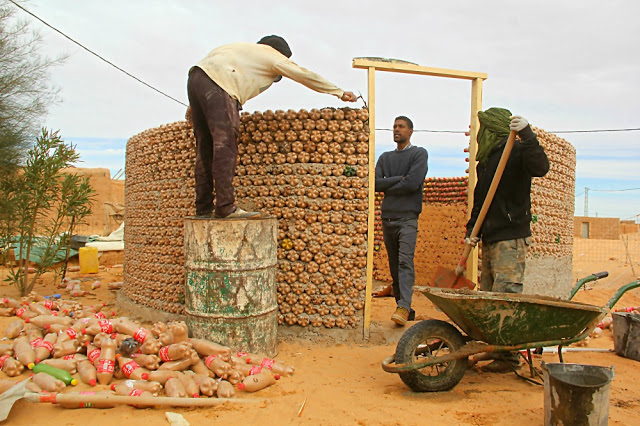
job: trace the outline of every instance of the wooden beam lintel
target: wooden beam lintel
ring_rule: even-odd
[[[462,79],[471,80],[480,79],[484,80],[488,78],[486,73],[436,68],[432,67],[427,67],[409,63],[367,59],[359,58],[353,58],[352,68],[361,68],[366,69],[373,68],[377,71],[384,71],[405,73]]]

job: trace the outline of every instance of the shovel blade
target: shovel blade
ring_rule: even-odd
[[[446,269],[440,266],[436,270],[433,280],[433,287],[440,288],[463,289],[461,288],[475,289],[476,284],[462,276],[458,276],[454,271]]]

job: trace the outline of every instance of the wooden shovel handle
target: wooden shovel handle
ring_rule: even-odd
[[[83,403],[146,406],[197,407],[212,406],[226,403],[239,404],[262,403],[264,399],[244,398],[188,398],[166,397],[131,396],[109,395],[93,395],[77,393],[62,393],[40,394],[33,393],[26,395],[26,398],[32,402],[69,403]]]
[[[471,233],[469,238],[471,239],[477,237],[481,228],[489,208],[491,204],[507,163],[511,152],[515,142],[516,133],[515,131],[511,131],[502,154],[488,191]],[[471,251],[471,245],[465,243],[465,247],[457,269],[464,268],[468,257]]]

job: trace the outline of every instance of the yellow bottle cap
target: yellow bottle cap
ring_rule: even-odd
[[[72,387],[73,386],[77,385],[78,382],[77,379],[73,378],[70,383],[71,383]]]

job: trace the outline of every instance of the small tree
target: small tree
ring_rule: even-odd
[[[19,18],[15,5],[4,0],[0,0],[0,179],[12,174],[17,166],[23,163],[24,157],[34,137],[39,132],[42,121],[50,106],[58,102],[58,89],[51,84],[50,73],[52,68],[63,63],[67,56],[49,58],[43,52],[45,51],[42,38],[37,31],[33,31],[28,21]]]
[[[17,268],[12,268],[7,279],[19,289],[22,295],[28,294],[33,288],[38,277],[54,264],[60,252],[67,244],[73,230],[91,211],[91,203],[94,192],[89,183],[89,178],[70,173],[60,174],[62,169],[72,166],[79,158],[74,145],[65,143],[56,132],[52,133],[44,129],[32,149],[28,151],[25,165],[21,173],[17,175],[12,183],[4,186],[5,210],[0,216],[3,220],[4,241],[13,241]],[[30,276],[28,264],[35,247],[39,248],[39,259],[34,274]]]

